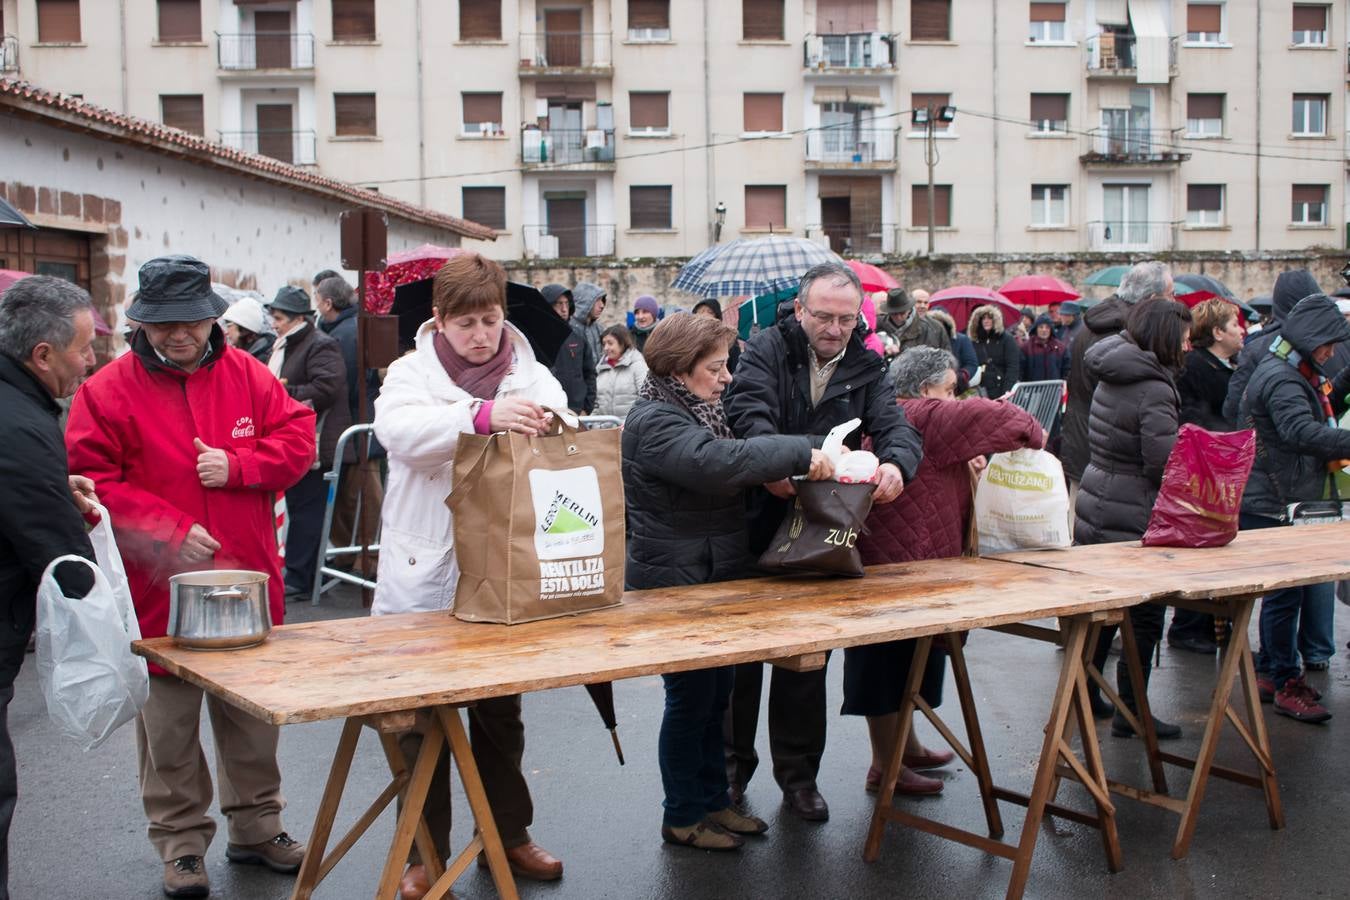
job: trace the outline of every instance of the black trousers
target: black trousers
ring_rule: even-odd
[[[769,692],[769,742],[775,780],[784,791],[814,789],[826,741],[826,686],[827,665],[816,671],[798,672],[773,666]],[[758,764],[755,742],[763,684],[764,663],[736,665],[732,694],[724,725],[724,740],[728,779],[733,784],[744,786],[749,782]]]
[[[319,546],[326,501],[326,488],[322,471],[313,470],[306,473],[301,480],[285,492],[288,524],[285,552],[285,586],[288,594],[298,593],[308,597],[312,591],[318,563]]]
[[[1152,603],[1144,603],[1130,608],[1130,615],[1146,688],[1150,678],[1154,652],[1162,636],[1164,618],[1166,610],[1164,606]],[[1116,666],[1117,691],[1132,711],[1137,711],[1132,684],[1129,678],[1127,661],[1123,652]],[[1094,665],[1100,670],[1104,667],[1117,627],[1111,626],[1102,629],[1093,658]],[[1090,688],[1095,691],[1095,685],[1090,683]]]
[[[19,633],[7,622],[0,622],[0,900],[9,900],[8,879],[8,839],[18,794],[16,758],[8,728],[7,712],[14,695],[14,683],[24,660],[28,637],[28,632]]]

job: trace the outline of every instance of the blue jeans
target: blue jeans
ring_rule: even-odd
[[[1263,597],[1259,617],[1259,648],[1255,661],[1256,672],[1273,680],[1278,690],[1290,678],[1298,677],[1302,671],[1300,660],[1317,662],[1329,659],[1334,652],[1334,583],[1324,583],[1276,591]],[[1241,514],[1240,525],[1243,529],[1282,527],[1280,522],[1266,517]]]
[[[689,827],[703,820],[707,814],[729,806],[727,773],[723,754],[722,721],[733,685],[733,668],[729,666],[663,675],[666,700],[658,744],[658,756],[664,792],[664,825],[672,827]]]

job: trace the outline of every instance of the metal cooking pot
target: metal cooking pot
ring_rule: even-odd
[[[170,577],[170,604],[168,633],[179,647],[201,650],[232,649],[254,646],[265,640],[271,629],[270,610],[267,597],[268,575],[262,572],[243,570],[212,570],[177,574]]]

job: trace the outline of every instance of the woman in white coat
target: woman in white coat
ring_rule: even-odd
[[[597,363],[596,396],[594,414],[624,418],[639,398],[639,391],[648,374],[648,369],[643,355],[636,347],[630,331],[624,325],[614,325],[605,330],[602,335],[603,358]]]
[[[566,409],[566,394],[546,367],[537,361],[525,337],[506,321],[506,274],[499,264],[474,253],[452,257],[436,275],[433,287],[434,317],[419,328],[414,351],[393,363],[375,405],[375,433],[388,452],[388,480],[382,514],[382,545],[372,614],[452,609],[458,574],[451,514],[444,501],[451,488],[452,464],[460,434],[511,431],[538,435],[548,429],[545,407]],[[519,695],[482,701],[469,708],[470,735],[475,759],[513,871],[524,877],[551,881],[561,876],[563,864],[531,841],[532,802],[520,767],[525,743]],[[448,858],[451,807],[449,758],[440,758],[423,813],[442,861]],[[402,900],[419,900],[429,891],[429,878],[414,846],[400,889]],[[399,739],[411,769],[423,738],[415,731]]]

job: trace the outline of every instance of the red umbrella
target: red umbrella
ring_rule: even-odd
[[[368,311],[380,315],[387,314],[394,303],[394,290],[398,286],[433,276],[449,258],[468,251],[458,248],[450,248],[426,244],[412,250],[391,254],[387,258],[386,268],[382,271],[366,272],[366,307]]]
[[[1071,285],[1057,278],[1047,275],[1029,274],[1012,278],[1000,288],[999,292],[1015,304],[1026,306],[1045,306],[1050,304],[1079,299],[1081,295],[1073,289]]]
[[[847,264],[858,276],[865,291],[869,293],[888,290],[892,288],[899,287],[899,283],[886,271],[874,265],[856,260],[848,260]]]
[[[1013,327],[1020,319],[1020,309],[1000,292],[974,285],[959,285],[939,291],[930,296],[929,307],[943,309],[952,315],[958,330],[965,331],[972,311],[981,305],[995,305],[1002,310],[1006,327]]]
[[[32,273],[16,270],[0,269],[0,293],[2,293],[17,281],[29,277]],[[112,334],[111,328],[96,310],[92,310],[96,336],[103,336]]]

